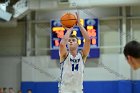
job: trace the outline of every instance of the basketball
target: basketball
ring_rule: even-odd
[[[76,25],[77,21],[77,19],[75,15],[71,13],[66,13],[61,17],[60,21],[62,25],[63,26],[69,28],[74,27],[72,26]]]

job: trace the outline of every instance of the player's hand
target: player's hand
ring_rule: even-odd
[[[67,30],[73,29],[73,27],[69,28],[65,27],[67,26],[62,25],[63,28]]]
[[[69,31],[73,30],[73,27],[70,28],[64,27],[67,31]]]

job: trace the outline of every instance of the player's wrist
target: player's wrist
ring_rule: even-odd
[[[76,24],[80,27],[83,27],[82,24]]]

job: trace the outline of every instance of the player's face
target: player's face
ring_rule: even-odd
[[[77,48],[78,46],[78,42],[76,38],[69,38],[68,41],[68,47],[71,48]]]
[[[0,93],[3,93],[3,89],[1,87],[0,89]]]
[[[32,93],[32,91],[28,91],[28,93]]]
[[[140,58],[135,58],[131,56],[128,56],[127,60],[130,66],[135,70],[139,69],[140,67]]]

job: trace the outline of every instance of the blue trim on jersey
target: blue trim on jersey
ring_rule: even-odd
[[[61,86],[61,82],[63,73],[64,66],[64,62],[62,63],[61,64],[61,72],[60,79],[61,79],[59,83],[60,83]]]
[[[64,61],[61,65],[61,76],[60,77],[62,81],[62,77],[64,66]]]
[[[83,61],[84,68],[85,68],[85,62]],[[82,57],[82,56],[81,52],[79,52],[81,56]],[[83,70],[83,75],[84,73],[84,69]],[[82,59],[82,60],[83,60],[84,59]],[[83,85],[83,84],[82,83],[82,85]]]
[[[61,73],[60,78],[62,81],[62,77],[64,66],[64,62],[67,58],[69,54],[69,52],[67,56],[61,63],[60,62],[61,68],[60,67]],[[61,83],[61,82],[60,81],[60,83]]]
[[[67,57],[60,63],[61,67],[61,72],[60,79],[62,80],[63,71],[64,67],[64,62],[67,58],[69,54],[69,53],[68,51]],[[61,86],[61,81],[59,83]]]
[[[58,86],[59,86],[59,92],[62,93],[60,92],[61,90],[61,84],[62,78],[64,66],[64,62],[62,63],[61,64],[61,73],[60,77],[61,81],[60,79]]]
[[[84,66],[85,64],[85,63],[82,56],[81,52],[79,51],[80,54],[82,58],[83,62]]]
[[[60,61],[60,65],[62,63],[64,63],[64,62],[67,58],[69,54],[70,53],[68,53],[65,59],[61,62]]]

